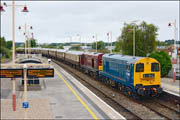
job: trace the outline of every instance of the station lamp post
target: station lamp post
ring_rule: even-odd
[[[23,6],[23,8],[22,12],[28,12],[27,6],[26,5],[15,5],[15,1],[13,0],[12,1],[12,5],[7,5],[4,1],[3,5],[0,6],[0,12],[5,12],[4,8],[2,7],[5,6],[6,7],[11,6],[12,8],[12,64],[13,66],[11,67],[14,67],[15,61],[15,7],[22,7]],[[13,85],[13,96],[12,94],[13,100],[13,111],[17,110],[16,109],[16,100],[15,85],[15,79],[14,78],[12,79]]]
[[[96,54],[97,52],[97,35],[96,33],[94,37],[93,35],[93,40],[95,37],[96,47]]]
[[[168,25],[170,28],[173,24],[174,28],[174,46],[173,59],[173,63],[177,64],[175,63],[177,63],[177,60],[176,55],[177,57],[176,51],[177,53],[176,46],[176,20],[175,18],[174,22],[169,22]],[[174,68],[173,75],[173,80],[175,83],[176,79],[176,66],[177,65],[173,65],[173,70]]]
[[[72,36],[66,36],[69,38],[70,42],[70,46],[71,46],[72,40]]]
[[[33,27],[28,25],[25,23],[23,27],[24,27],[24,31],[25,41],[25,58],[27,58],[27,49],[28,47],[26,46],[31,46],[27,44],[28,42],[31,43],[27,40],[29,39],[28,34],[29,33],[27,29],[28,27],[31,31],[33,28]],[[19,26],[18,29],[21,30],[22,26]],[[33,33],[31,33],[32,37],[33,39]]]
[[[136,25],[134,25],[133,29],[128,29],[128,32],[133,31],[133,56],[135,56],[135,35],[136,29]]]
[[[79,34],[76,35],[79,37],[80,47],[81,45],[81,35]]]
[[[111,45],[110,52],[112,55],[112,31],[111,31],[107,33],[108,39],[108,47],[109,45],[109,39],[110,37]]]

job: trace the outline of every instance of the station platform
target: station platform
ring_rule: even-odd
[[[161,78],[161,83],[162,87],[165,92],[170,92],[168,93],[173,94],[177,96],[180,96],[180,80],[176,80],[175,83],[172,78]]]
[[[52,64],[55,69],[55,77],[53,78],[46,78],[40,79],[42,88],[40,91],[28,91],[27,94],[27,98],[30,104],[29,105],[28,111],[27,118],[34,119],[47,119],[45,118],[52,119],[125,119],[123,116],[118,113],[112,108],[99,98],[93,93],[79,82],[73,77],[56,64],[52,63]],[[12,112],[12,103],[11,99],[12,91],[9,91],[8,92],[8,95],[5,95],[7,92],[4,87],[4,90],[2,94],[7,97],[1,98],[1,105],[2,103],[1,112],[1,118],[4,119],[22,119],[24,115],[23,112],[22,104],[21,103],[23,99],[23,91],[16,91],[17,97],[17,108],[16,112]],[[11,84],[10,80],[6,80],[10,82],[8,84]],[[10,85],[8,91],[11,87],[11,85]],[[15,82],[18,83],[18,80]]]

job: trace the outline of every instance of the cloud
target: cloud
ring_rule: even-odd
[[[168,28],[167,25],[169,21],[173,21],[176,17],[177,21],[177,25],[179,26],[179,5],[178,1],[160,1],[156,2],[148,1],[147,2],[143,1],[126,1],[128,2],[122,1],[70,1],[64,2],[66,1],[27,1],[26,3],[22,1],[19,1],[15,4],[26,4],[30,11],[25,21],[23,14],[19,12],[16,12],[16,29],[18,25],[22,25],[26,22],[30,25],[32,25],[34,29],[33,31],[36,39],[41,43],[60,42],[64,42],[69,41],[68,36],[73,36],[73,42],[78,40],[76,36],[79,33],[85,41],[89,42],[93,41],[92,39],[92,35],[97,34],[98,36],[98,40],[102,40],[107,41],[106,33],[111,30],[113,34],[113,42],[120,34],[120,30],[123,26],[123,22],[129,23],[135,20],[143,21],[147,21],[147,23],[153,23],[159,27],[159,32],[158,39],[162,41],[162,40],[171,39],[173,38],[173,29]],[[11,8],[7,8],[6,13],[2,17],[2,25],[1,27],[3,36],[10,40],[11,38]],[[25,41],[22,32],[16,31],[16,41]],[[23,8],[16,8],[16,11],[19,11]],[[12,2],[8,2],[9,4]]]

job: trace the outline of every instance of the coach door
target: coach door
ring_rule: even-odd
[[[94,68],[94,59],[92,59],[92,68]]]
[[[126,66],[126,81],[130,82],[130,72],[131,68],[130,70],[131,67],[128,63]]]

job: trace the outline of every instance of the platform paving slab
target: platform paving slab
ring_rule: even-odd
[[[167,91],[169,91],[178,95],[180,95],[180,80],[176,80],[175,83],[172,78],[161,78],[161,84],[163,89]]]
[[[49,101],[47,98],[43,98],[37,99],[37,98],[35,99],[28,99],[29,104],[29,108],[27,110],[27,119],[52,119],[52,115],[51,108]],[[17,106],[16,111],[13,111],[12,108],[12,100],[10,99],[1,99],[1,119],[24,119],[24,108],[22,108],[22,99],[17,99]]]

